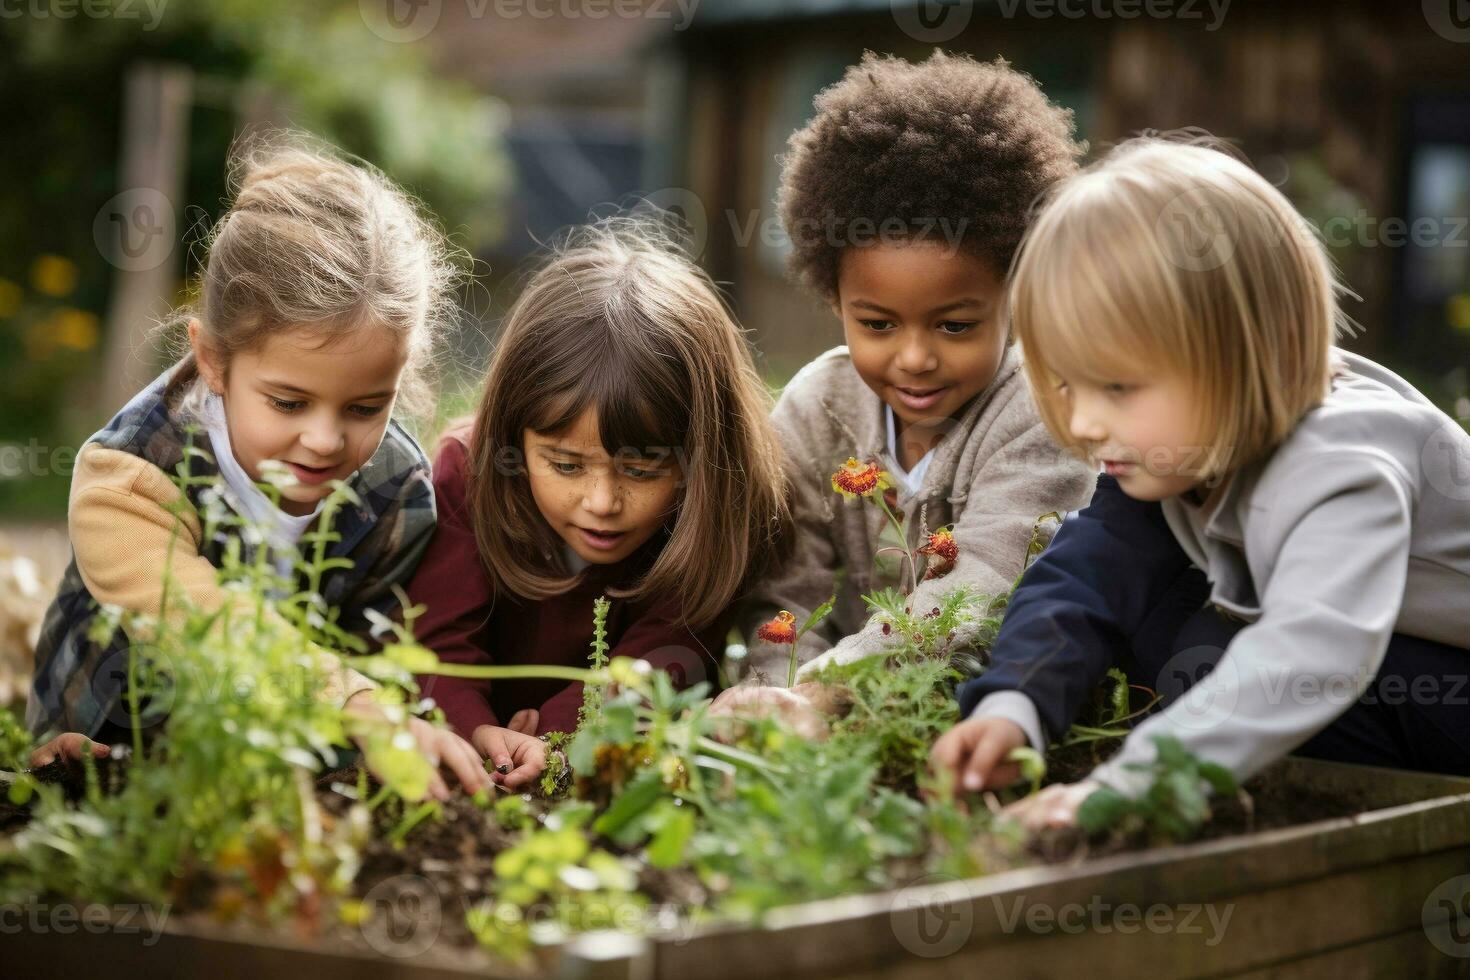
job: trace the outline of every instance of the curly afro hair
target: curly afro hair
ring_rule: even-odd
[[[790,273],[831,302],[836,302],[839,264],[844,245],[872,239],[875,231],[910,238],[957,237],[960,249],[989,260],[1003,276],[1029,222],[1032,202],[1054,183],[1075,172],[1086,145],[1074,142],[1072,111],[1050,103],[1032,78],[999,59],[988,64],[938,51],[919,65],[869,52],[838,81],[815,97],[816,117],[791,136],[780,183],[777,207],[793,248],[789,261]]]

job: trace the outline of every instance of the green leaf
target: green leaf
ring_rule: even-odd
[[[1226,768],[1215,763],[1201,761],[1198,767],[1199,774],[1211,787],[1215,793],[1224,796],[1232,795],[1238,792],[1238,784],[1232,773]]]
[[[675,808],[654,835],[647,849],[649,863],[658,868],[667,869],[683,864],[686,849],[695,829],[695,815],[688,805]]]
[[[835,594],[814,610],[797,633],[798,639],[817,625],[831,613],[835,605]]]
[[[665,794],[661,776],[657,771],[649,770],[642,773],[632,781],[593,824],[593,830],[605,836],[614,837],[628,824],[646,811]]]
[[[433,674],[440,665],[440,659],[429,649],[417,644],[392,643],[384,646],[380,655],[413,674]]]
[[[1171,769],[1188,766],[1193,757],[1176,737],[1166,735],[1158,735],[1153,738],[1157,751],[1156,764]]]
[[[1134,808],[1133,801],[1119,792],[1109,787],[1101,787],[1088,796],[1079,807],[1077,817],[1079,826],[1089,834],[1096,834],[1112,829],[1120,824]]]
[[[408,802],[420,802],[426,797],[433,774],[433,768],[418,748],[417,741],[407,731],[394,728],[381,722],[359,723],[349,715],[343,718],[350,733],[359,738],[365,760],[370,771]]]

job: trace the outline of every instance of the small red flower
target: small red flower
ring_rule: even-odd
[[[834,473],[831,480],[833,489],[848,499],[870,496],[875,490],[885,490],[889,487],[888,474],[874,462],[860,463],[855,457],[850,457],[845,464]]]
[[[933,559],[928,565],[924,576],[926,580],[941,577],[953,569],[959,554],[959,548],[950,530],[946,528],[930,534],[928,543],[918,549],[918,553],[929,556]]]
[[[783,609],[777,616],[757,629],[757,637],[762,640],[778,644],[790,644],[796,642],[796,618],[794,614]]]

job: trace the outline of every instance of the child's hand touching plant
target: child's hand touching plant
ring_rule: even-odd
[[[496,769],[490,778],[511,791],[533,782],[546,769],[549,746],[532,733],[520,730],[516,726],[525,726],[528,720],[524,711],[512,718],[511,727],[481,725],[471,733],[473,749]]]
[[[1079,824],[1079,814],[1086,800],[1103,787],[1095,780],[1085,779],[1074,783],[1055,783],[1008,806],[1002,812],[1015,820],[1030,832],[1071,827]]]
[[[449,799],[449,788],[439,771],[441,766],[449,769],[467,792],[474,794],[488,789],[492,779],[486,772],[479,754],[468,742],[450,730],[434,726],[424,719],[409,716],[406,727],[415,741],[418,750],[430,763],[434,769],[429,785],[429,794],[435,799],[442,801]],[[364,690],[352,696],[342,710],[345,716],[371,723],[389,723],[389,716],[373,697],[374,690]],[[373,770],[372,757],[365,735],[352,735],[353,740],[368,761],[369,769]],[[374,775],[381,779],[383,774],[374,771]]]
[[[956,788],[964,792],[1005,789],[1021,777],[1021,763],[1011,758],[1013,751],[1028,746],[1028,739],[1020,726],[1006,718],[992,716],[965,720],[947,731],[935,743],[930,754],[930,768],[937,775],[952,774]]]

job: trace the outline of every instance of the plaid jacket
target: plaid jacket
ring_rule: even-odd
[[[350,559],[353,567],[329,570],[320,589],[328,605],[340,610],[339,626],[358,635],[369,629],[365,613],[369,608],[388,615],[397,603],[390,586],[407,582],[426,549],[437,520],[430,465],[416,441],[396,422],[390,422],[377,452],[348,481],[363,503],[359,508],[348,503],[338,512],[334,528],[341,538],[328,547],[328,557]],[[43,622],[25,721],[34,735],[76,730],[94,738],[109,724],[126,724],[127,713],[121,702],[122,678],[126,676],[127,642],[119,634],[105,648],[86,636],[98,608],[73,557]],[[86,441],[138,456],[173,476],[187,465],[186,498],[198,513],[204,513],[199,497],[218,474],[212,455],[186,454],[191,418],[165,403],[163,395],[172,368],[133,398],[106,426]],[[203,556],[218,567],[229,539],[222,536],[204,545]],[[195,446],[208,452],[212,447],[203,426],[196,427],[192,437]],[[253,546],[241,538],[242,556],[251,561]]]

